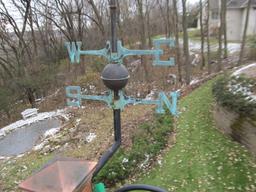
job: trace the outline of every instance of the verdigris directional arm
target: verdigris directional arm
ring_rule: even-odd
[[[80,86],[67,86],[66,89],[67,105],[70,106],[80,107],[82,102],[82,100],[87,100],[100,101],[104,102],[110,107],[114,109],[119,109],[123,110],[125,106],[131,104],[135,105],[139,104],[150,105],[155,105],[157,106],[156,111],[156,113],[165,113],[164,106],[166,106],[166,107],[172,115],[177,115],[177,101],[179,96],[179,92],[171,92],[169,96],[171,98],[171,102],[170,103],[169,99],[164,92],[160,92],[157,100],[142,99],[134,98],[125,96],[122,90],[119,93],[119,98],[118,100],[114,100],[113,93],[114,92],[110,91],[105,95],[101,96],[93,95],[82,95]]]
[[[151,50],[131,50],[124,47],[122,45],[121,41],[118,41],[118,56],[121,58],[123,58],[127,56],[140,55],[150,55],[163,54],[163,50],[160,49],[154,50],[155,49]]]
[[[111,49],[111,45],[109,41],[107,41],[106,46],[105,48],[98,50],[81,50],[82,43],[80,42],[66,42],[65,45],[68,51],[69,56],[71,63],[79,63],[80,61],[80,56],[83,55],[89,55],[100,56],[104,57],[109,61],[107,62],[112,62],[122,64],[124,58],[128,56],[139,55],[152,55],[154,56],[153,65],[158,66],[173,66],[175,63],[173,58],[168,59],[170,60],[164,61],[159,58],[164,54],[164,52],[161,48],[161,45],[167,45],[171,48],[175,46],[175,43],[173,39],[158,39],[153,41],[155,49],[147,50],[133,50],[123,47],[121,41],[117,41],[117,51],[116,53],[112,53],[110,49]]]
[[[161,48],[161,45],[167,45],[171,48],[175,46],[175,44],[174,40],[170,39],[158,39],[153,41],[155,49],[149,50],[131,50],[124,47],[122,45],[121,41],[118,41],[117,48],[118,51],[116,60],[121,60],[125,57],[127,56],[138,55],[152,55],[154,56],[153,65],[158,66],[174,66],[175,64],[174,58],[170,58],[170,59],[166,61],[162,61],[160,58],[161,54],[162,56],[164,52]]]
[[[107,58],[109,60],[111,59],[110,46],[110,42],[108,41],[105,48],[98,50],[81,50],[82,42],[65,42],[65,45],[68,51],[69,56],[71,63],[80,63],[80,56],[83,55],[88,55],[101,56]]]
[[[170,103],[169,99],[164,92],[160,92],[158,96],[158,99],[155,100],[143,99],[128,97],[123,94],[123,91],[121,91],[119,95],[119,100],[115,101],[113,105],[113,108],[116,109],[124,109],[125,106],[131,104],[135,105],[139,104],[150,105],[156,105],[156,113],[164,114],[165,112],[164,106],[166,106],[166,107],[172,115],[178,115],[177,110],[177,101],[179,96],[179,92],[178,91],[169,93],[169,97],[171,98],[171,102]]]
[[[67,86],[66,89],[67,105],[70,106],[80,107],[82,102],[82,99],[87,100],[100,101],[104,102],[110,107],[112,107],[113,98],[113,94],[110,90],[107,95],[100,96],[96,95],[83,95],[81,92],[81,87],[79,86]]]

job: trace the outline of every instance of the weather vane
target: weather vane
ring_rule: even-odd
[[[175,64],[174,58],[170,58],[168,61],[159,60],[164,51],[161,49],[161,45],[166,45],[171,48],[175,46],[174,40],[170,39],[157,39],[153,41],[154,49],[150,50],[131,50],[123,47],[121,41],[117,41],[115,45],[108,40],[104,49],[96,50],[81,50],[82,42],[66,42],[65,45],[68,51],[69,56],[71,63],[79,63],[81,55],[89,55],[100,56],[106,58],[110,64],[106,65],[101,75],[101,78],[106,86],[109,90],[106,95],[101,96],[95,95],[83,95],[80,86],[66,86],[67,105],[79,107],[81,104],[82,100],[93,100],[102,101],[106,103],[110,107],[114,109],[119,109],[123,110],[126,105],[131,104],[147,104],[151,105],[153,104],[157,106],[156,111],[158,113],[165,113],[164,106],[165,105],[172,115],[177,115],[177,100],[180,92],[170,92],[167,96],[164,92],[160,92],[157,100],[152,100],[137,98],[132,98],[124,95],[123,89],[126,85],[128,81],[129,77],[128,71],[123,64],[123,59],[128,56],[137,55],[154,55],[153,66],[174,66]],[[169,97],[171,98],[171,102],[169,101]]]
[[[102,71],[101,78],[106,86],[109,90],[106,95],[83,95],[79,86],[66,86],[67,105],[79,107],[81,104],[82,100],[91,100],[102,101],[104,102],[113,109],[114,129],[114,142],[110,148],[102,155],[98,162],[93,162],[77,159],[59,159],[46,166],[37,173],[22,182],[19,186],[22,190],[39,192],[44,191],[58,192],[63,191],[92,192],[104,192],[106,191],[103,183],[92,185],[92,181],[121,145],[121,112],[127,104],[154,104],[157,106],[156,111],[158,113],[165,113],[164,105],[169,110],[172,115],[177,115],[177,101],[179,94],[178,92],[171,92],[167,95],[163,92],[159,93],[158,99],[152,100],[128,97],[124,94],[123,90],[127,83],[130,76],[127,69],[123,64],[123,59],[128,56],[135,55],[154,55],[153,65],[158,66],[173,66],[175,63],[173,57],[166,61],[159,60],[162,54],[163,56],[163,50],[161,49],[161,45],[167,45],[171,48],[175,46],[173,39],[160,39],[154,41],[154,50],[130,50],[122,46],[121,42],[116,39],[116,0],[110,0],[111,30],[111,42],[108,41],[105,48],[100,50],[81,50],[81,42],[67,42],[65,45],[67,49],[71,63],[80,63],[80,55],[92,55],[105,57],[109,62]],[[127,185],[117,190],[116,192],[124,192],[138,190],[157,192],[167,192],[163,189],[149,185]],[[170,96],[171,101],[168,100]]]

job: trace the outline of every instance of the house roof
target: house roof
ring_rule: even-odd
[[[227,3],[227,8],[245,8],[247,5],[248,0],[228,0]],[[252,0],[252,4],[251,7],[255,8],[256,6],[256,0]]]

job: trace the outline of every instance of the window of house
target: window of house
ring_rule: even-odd
[[[212,11],[212,12],[211,16],[213,20],[217,20],[219,17],[219,15],[218,11]]]

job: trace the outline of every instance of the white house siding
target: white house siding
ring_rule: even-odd
[[[209,25],[210,31],[212,31],[217,28],[218,28],[220,24],[219,17],[219,15],[217,19],[213,19],[212,16],[212,12],[214,11],[210,11],[209,18]],[[206,11],[204,8],[203,13],[203,21],[205,22],[207,18]],[[199,29],[201,28],[200,21],[200,14],[198,17],[197,24],[197,28]]]
[[[227,39],[230,41],[234,41],[241,40],[242,27],[242,23],[243,13],[242,9],[228,9],[227,12],[226,23],[227,21]]]
[[[249,21],[247,31],[247,35],[255,35],[256,33],[256,9],[251,9],[250,12]],[[245,16],[244,19],[245,21]],[[245,10],[244,12],[246,12]]]
[[[216,12],[216,10],[214,11],[210,11],[209,24],[209,28],[212,29],[218,28],[220,24],[220,20],[219,19],[220,15],[218,15],[218,18],[213,19],[212,16],[213,12]]]

